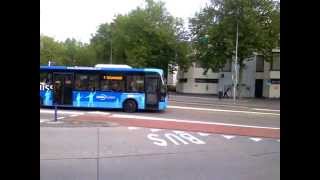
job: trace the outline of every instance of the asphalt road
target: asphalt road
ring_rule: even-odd
[[[235,137],[212,134],[204,134],[192,132],[178,132],[170,130],[164,130],[143,128],[125,127],[111,127],[99,128],[95,127],[87,128],[61,128],[40,127],[40,152],[41,179],[46,180],[68,180],[72,179],[83,180],[108,179],[141,180],[146,179],[155,180],[159,179],[164,180],[212,180],[216,179],[241,180],[261,180],[280,179],[280,142],[275,139],[250,139],[249,137],[233,136]]]
[[[70,179],[85,180],[106,179],[155,180],[159,179],[164,180],[216,180],[226,179],[231,180],[258,180],[280,179],[280,139],[261,138],[226,134],[210,134],[201,132],[176,131],[172,129],[157,129],[117,126],[104,127],[87,125],[81,126],[65,126],[64,124],[71,119],[83,116],[92,112],[83,110],[58,110],[58,124],[50,123],[54,117],[52,109],[40,109],[40,153],[41,179],[46,180],[56,179],[61,180]],[[240,125],[255,126],[280,127],[280,102],[275,100],[265,101],[244,100],[235,105],[229,100],[220,101],[215,98],[205,97],[171,96],[168,110],[161,112],[143,112],[133,113],[139,118],[154,117],[203,122],[231,123]],[[120,111],[108,110],[99,110],[98,114],[129,115]]]
[[[280,102],[275,100],[268,100],[263,104],[264,101],[260,100],[256,102],[247,102],[248,100],[241,100],[246,101],[247,104],[240,103],[235,105],[229,100],[221,102],[215,98],[203,97],[196,97],[174,96],[170,96],[169,106],[167,110],[162,112],[138,112],[133,115],[144,117],[145,116],[149,117],[166,118],[207,122],[228,123],[246,125],[269,127],[273,127],[280,128],[280,109],[276,107],[280,106]],[[120,111],[114,110],[100,110],[98,111],[109,112],[115,114],[119,114],[124,115],[128,114]],[[48,119],[46,115],[41,113],[41,119]],[[88,112],[79,110],[81,111],[76,112]],[[54,116],[51,114],[52,118]],[[201,101],[202,103],[197,102]]]

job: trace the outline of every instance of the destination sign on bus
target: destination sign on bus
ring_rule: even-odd
[[[110,76],[106,75],[108,76],[103,76],[103,79],[112,80],[122,80],[123,78],[123,76]]]

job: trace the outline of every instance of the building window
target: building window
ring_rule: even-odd
[[[272,79],[270,80],[271,84],[280,84],[280,79]]]
[[[224,72],[231,72],[231,60],[227,60],[225,65],[224,66],[222,70]]]
[[[262,56],[256,56],[256,72],[264,72],[264,60]]]
[[[92,74],[78,73],[77,75],[76,73],[75,84],[75,88],[76,90],[91,91],[99,90],[99,82],[98,75]]]
[[[178,80],[180,84],[181,83],[187,83],[187,78],[182,78]]]
[[[218,79],[208,79],[200,78],[196,78],[195,81],[197,83],[218,83]]]
[[[280,53],[273,53],[273,57],[271,65],[271,70],[274,71],[280,71]]]
[[[129,92],[143,92],[144,90],[144,76],[142,75],[128,75],[126,78],[127,85],[127,89],[125,89]]]
[[[121,75],[116,75],[104,74],[100,76],[101,80],[101,91],[106,91],[123,92],[125,89],[125,84],[124,77]]]

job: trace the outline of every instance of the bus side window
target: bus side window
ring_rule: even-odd
[[[76,74],[75,83],[75,88],[76,90],[91,91],[95,91],[100,89],[99,86],[99,80],[98,75],[92,74],[78,73]]]
[[[127,82],[127,87],[126,91],[131,92],[143,92],[144,90],[144,76],[142,75],[127,75],[126,84]]]

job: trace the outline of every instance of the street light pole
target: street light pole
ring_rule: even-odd
[[[236,54],[234,67],[235,69],[235,74],[234,85],[234,89],[233,93],[234,92],[233,94],[234,104],[236,103],[236,89],[238,82],[238,70],[237,72],[238,67],[237,69],[238,63],[238,22],[237,20],[237,25],[236,40],[236,50],[235,54]]]
[[[111,23],[110,28],[111,29],[110,34],[110,64],[112,64],[112,27],[113,23]]]

